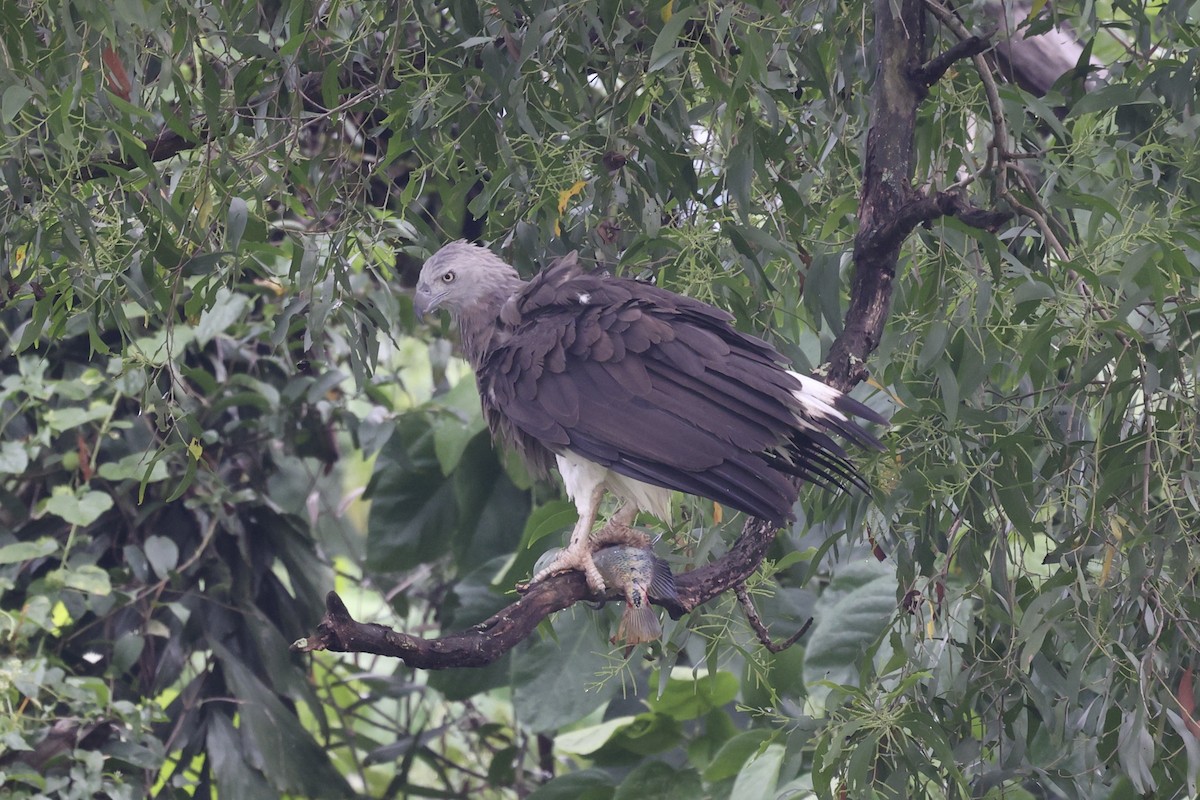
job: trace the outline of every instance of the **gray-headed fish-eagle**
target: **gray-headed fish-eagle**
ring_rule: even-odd
[[[879,441],[855,420],[885,423],[874,410],[815,379],[790,370],[786,361],[769,343],[734,329],[731,315],[705,303],[646,283],[582,270],[574,254],[560,258],[528,282],[488,249],[459,240],[444,246],[423,264],[413,302],[418,317],[445,308],[458,324],[464,353],[475,370],[485,418],[495,438],[520,453],[534,472],[545,474],[555,464],[580,515],[566,550],[533,580],[570,569],[583,570],[593,591],[602,592],[605,585],[592,560],[591,531],[605,490],[621,500],[608,525],[627,528],[640,510],[669,521],[671,490],[703,497],[780,525],[792,519],[800,479],[827,486],[866,486],[834,435],[861,446],[879,448]]]

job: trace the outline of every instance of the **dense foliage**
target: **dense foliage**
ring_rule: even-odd
[[[442,328],[417,327],[405,292],[421,259],[449,238],[483,239],[526,272],[565,250],[719,304],[807,369],[817,368],[843,324],[865,146],[877,77],[872,25],[903,3],[465,2],[53,3],[9,0],[0,15],[0,797],[522,796],[553,797],[1093,797],[1194,795],[1200,761],[1192,672],[1200,643],[1197,352],[1200,265],[1195,22],[1186,4],[1041,3],[1001,26],[1000,37],[1071,29],[1085,45],[1078,66],[1049,88],[1019,84],[993,54],[957,62],[929,91],[916,127],[917,187],[959,190],[977,206],[1017,212],[993,233],[945,216],[921,229],[904,247],[890,319],[859,394],[892,417],[885,454],[864,463],[874,497],[803,494],[801,521],[783,532],[749,593],[777,639],[816,619],[800,643],[775,655],[762,648],[733,595],[665,627],[664,641],[626,655],[608,643],[617,616],[577,605],[492,667],[427,674],[369,656],[288,651],[321,618],[323,593],[336,587],[358,616],[431,636],[472,625],[511,601],[513,586],[574,521],[573,508],[490,447],[469,375]],[[720,556],[741,524],[711,504],[685,498],[658,549],[678,572]],[[931,57],[958,41],[944,14],[926,16]],[[961,7],[965,30],[994,27],[982,9]]]

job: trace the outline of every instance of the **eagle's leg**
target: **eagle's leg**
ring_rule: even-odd
[[[590,589],[599,596],[605,593],[605,583],[594,563],[592,557],[594,546],[591,540],[591,532],[605,488],[602,483],[592,489],[587,495],[586,502],[578,503],[579,518],[574,528],[567,548],[561,551],[551,564],[533,576],[531,583],[536,583],[552,575],[574,569],[584,572]]]
[[[609,546],[621,545],[644,549],[648,549],[651,545],[649,537],[645,534],[631,527],[639,509],[633,502],[625,502],[610,518],[603,528],[591,536],[592,547],[593,551]]]

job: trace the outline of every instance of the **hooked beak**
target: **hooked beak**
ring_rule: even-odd
[[[423,323],[426,315],[437,307],[436,303],[429,288],[425,286],[418,286],[414,295],[413,302],[413,307],[415,315],[418,321]]]

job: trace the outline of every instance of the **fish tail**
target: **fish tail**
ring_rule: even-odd
[[[657,640],[662,635],[662,628],[658,616],[651,605],[644,589],[636,585],[629,588],[626,594],[626,605],[617,630],[617,639],[625,641],[629,645]]]

